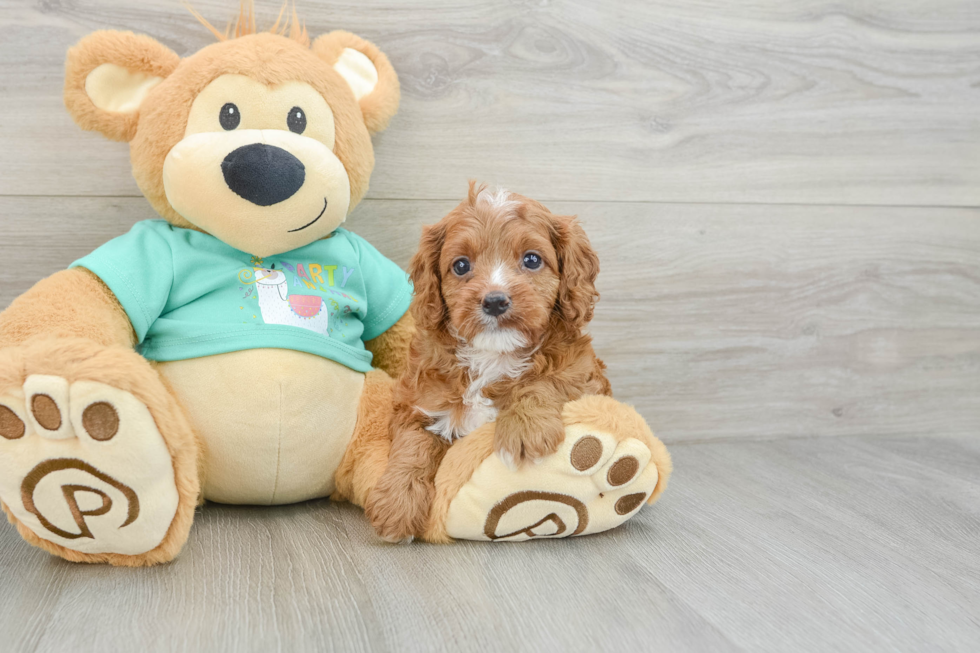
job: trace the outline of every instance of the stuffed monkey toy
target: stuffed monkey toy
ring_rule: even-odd
[[[203,500],[236,504],[283,504],[328,496],[362,505],[387,464],[393,376],[400,372],[414,328],[409,308],[413,290],[404,272],[342,224],[366,192],[375,160],[370,136],[384,129],[399,105],[399,83],[389,60],[373,44],[341,30],[311,40],[298,22],[258,34],[250,11],[229,36],[211,28],[219,41],[183,59],[151,37],[103,30],[85,38],[68,52],[64,96],[70,115],[81,127],[129,144],[134,178],[161,219],[144,221],[77,262],[40,282],[0,313],[0,500],[9,519],[26,541],[68,560],[143,567],[172,560],[187,540],[196,506]],[[666,451],[634,410],[606,397],[588,397],[565,406],[566,440],[558,452],[538,464],[511,470],[492,454],[492,423],[453,445],[439,470],[426,540],[444,542],[456,538],[509,541],[585,534],[613,528],[660,495],[671,469]]]

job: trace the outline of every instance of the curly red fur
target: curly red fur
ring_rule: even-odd
[[[535,200],[503,191],[494,192],[471,183],[468,197],[438,223],[425,228],[419,248],[409,267],[416,293],[411,309],[418,328],[410,348],[406,371],[396,383],[391,452],[388,467],[367,503],[367,513],[380,536],[394,542],[424,533],[432,496],[434,475],[452,440],[495,418],[495,451],[517,464],[553,453],[565,437],[561,414],[563,404],[588,394],[611,395],[604,364],[594,354],[590,337],[581,330],[591,318],[598,295],[594,286],[600,263],[584,231],[574,217],[555,215]],[[511,307],[499,317],[488,318],[481,304],[488,291],[506,292]],[[528,251],[540,255],[541,268],[530,271],[522,264]],[[452,265],[463,256],[473,267],[466,275],[455,274]]]

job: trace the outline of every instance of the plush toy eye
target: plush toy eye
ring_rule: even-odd
[[[531,270],[535,270],[541,267],[542,263],[542,258],[537,252],[529,251],[524,254],[522,262],[525,268]]]
[[[297,134],[302,134],[307,125],[307,120],[304,111],[298,106],[291,109],[287,117],[287,125],[289,130]]]
[[[458,276],[463,276],[469,272],[471,268],[470,261],[464,257],[460,257],[453,262],[452,267],[453,272]]]
[[[233,130],[239,126],[241,118],[239,108],[233,103],[225,103],[222,107],[219,113],[219,121],[223,129],[228,131]]]

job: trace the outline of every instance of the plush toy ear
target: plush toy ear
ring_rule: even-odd
[[[376,133],[384,130],[399,106],[400,90],[397,76],[387,57],[373,44],[349,32],[335,31],[319,37],[313,42],[312,49],[319,56],[324,59],[346,80],[359,104],[369,132]]]
[[[64,96],[65,104],[74,121],[83,129],[96,131],[113,140],[128,141],[135,135],[140,105],[150,90],[168,76],[178,65],[180,58],[173,52],[150,37],[129,32],[99,31],[84,38],[67,52]]]

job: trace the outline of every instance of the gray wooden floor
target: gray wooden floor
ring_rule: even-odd
[[[208,506],[201,510],[185,552],[167,567],[139,570],[73,565],[22,545],[11,528],[0,531],[0,629],[4,650],[407,651],[514,650],[783,651],[976,651],[980,640],[980,474],[980,439],[969,437],[935,439],[841,437],[680,444],[673,447],[678,473],[662,503],[612,532],[579,539],[490,546],[478,543],[394,546],[377,541],[357,508],[321,501],[274,509]]]
[[[144,571],[68,565],[22,543],[12,528],[0,526],[0,650],[407,650],[980,651],[980,3],[960,0],[772,0],[344,1],[297,0],[312,34],[347,28],[377,42],[390,55],[403,83],[403,109],[376,142],[378,164],[368,196],[347,224],[403,265],[413,253],[421,224],[434,222],[464,194],[468,177],[498,183],[580,216],[602,257],[601,300],[592,330],[619,397],[636,405],[672,450],[678,470],[662,502],[614,532],[580,539],[519,545],[385,546],[375,540],[358,509],[321,502],[271,509],[205,506],[183,554],[171,565]],[[172,0],[0,0],[0,309],[32,284],[153,214],[131,179],[127,148],[75,128],[60,101],[65,50],[90,30],[112,28],[149,33],[184,56],[212,39]],[[236,10],[236,0],[194,0],[193,5],[219,26]],[[259,2],[259,25],[273,22],[279,2]]]

